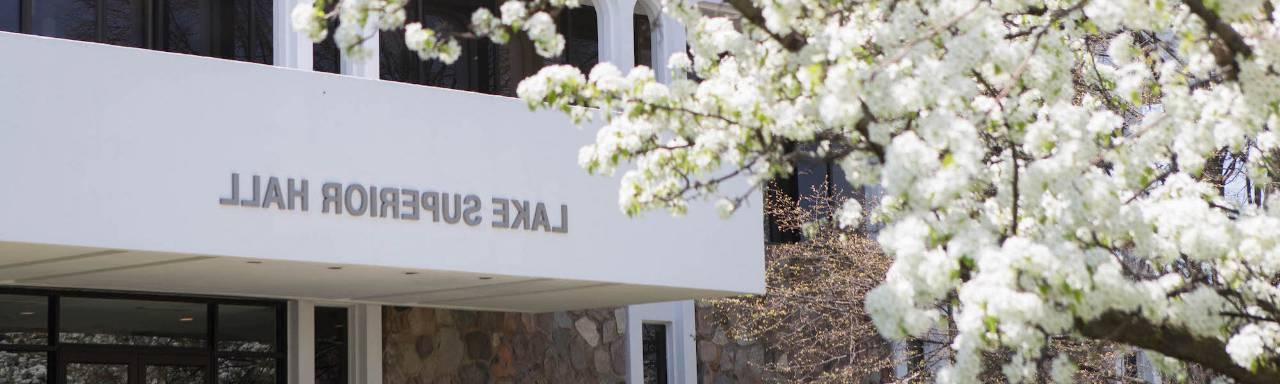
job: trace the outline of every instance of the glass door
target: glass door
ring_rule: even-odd
[[[68,362],[65,367],[66,379],[66,384],[130,384],[130,364],[108,363],[78,362]]]
[[[208,359],[199,356],[175,355],[164,355],[116,350],[104,351],[71,351],[63,354],[60,371],[65,384],[206,384],[208,376]]]
[[[200,356],[148,355],[140,355],[137,360],[138,371],[141,375],[141,384],[206,384],[208,375],[208,359]]]
[[[60,363],[61,367],[58,371],[63,377],[63,383],[68,384],[134,384],[132,357],[124,354],[79,352],[64,353]]]

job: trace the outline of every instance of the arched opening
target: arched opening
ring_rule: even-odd
[[[658,31],[657,24],[660,12],[656,5],[644,0],[638,0],[634,9],[632,29],[633,37],[633,54],[635,66],[643,66],[652,67],[655,62],[654,52],[659,51],[653,47],[658,40],[654,35]]]

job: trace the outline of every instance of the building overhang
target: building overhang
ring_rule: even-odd
[[[575,128],[559,113],[534,113],[516,99],[205,58],[0,32],[0,49],[11,54],[0,66],[0,212],[0,284],[332,300],[535,312],[763,292],[763,246],[760,210],[748,207],[729,219],[720,219],[707,204],[695,204],[684,218],[656,212],[629,219],[617,208],[618,178],[586,175],[575,163],[579,146],[594,141],[595,130]]]

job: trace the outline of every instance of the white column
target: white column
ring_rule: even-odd
[[[599,40],[599,62],[611,62],[625,73],[633,67],[635,62],[633,48],[633,16],[635,8],[636,0],[595,0],[593,4],[597,13],[597,17]]]
[[[273,64],[277,66],[307,70],[313,70],[312,57],[312,49],[313,43],[304,34],[294,31],[292,27],[291,14],[294,7],[300,3],[313,4],[312,0],[273,0]]]
[[[355,358],[351,369],[355,376],[354,384],[382,384],[383,380],[382,349],[382,305],[370,304],[360,304],[351,308],[354,312],[354,319],[355,337],[352,341]]]
[[[345,52],[341,52],[340,67],[340,74],[372,79],[379,79],[380,76],[379,69],[380,50],[379,45],[379,31],[376,26],[376,21],[370,19],[367,24],[364,34],[371,37],[365,40],[362,44],[363,48],[368,54],[366,57],[358,60],[347,57]],[[403,33],[403,30],[394,30],[386,33]]]
[[[303,300],[290,300],[287,305],[288,343],[288,380],[290,384],[314,384],[315,374],[314,358],[315,352],[314,317],[314,303]]]
[[[626,333],[627,339],[627,357],[628,361],[627,368],[627,382],[633,384],[644,383],[643,372],[643,347],[642,326],[645,321],[641,319],[645,311],[638,309],[639,305],[627,306],[627,329]]]
[[[671,332],[674,343],[672,350],[682,351],[672,358],[676,374],[676,383],[697,384],[696,327],[695,304],[691,299],[680,302],[672,303],[676,308],[676,322]]]
[[[686,28],[670,15],[661,14],[654,28],[653,45],[654,58],[652,59],[653,67],[660,82],[669,83],[671,79],[667,64],[671,55],[677,52],[686,52]]]

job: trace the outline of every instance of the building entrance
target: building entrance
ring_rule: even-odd
[[[117,292],[69,291],[0,287],[0,383],[71,384],[277,384],[286,382],[284,304],[278,301],[140,294]]]

